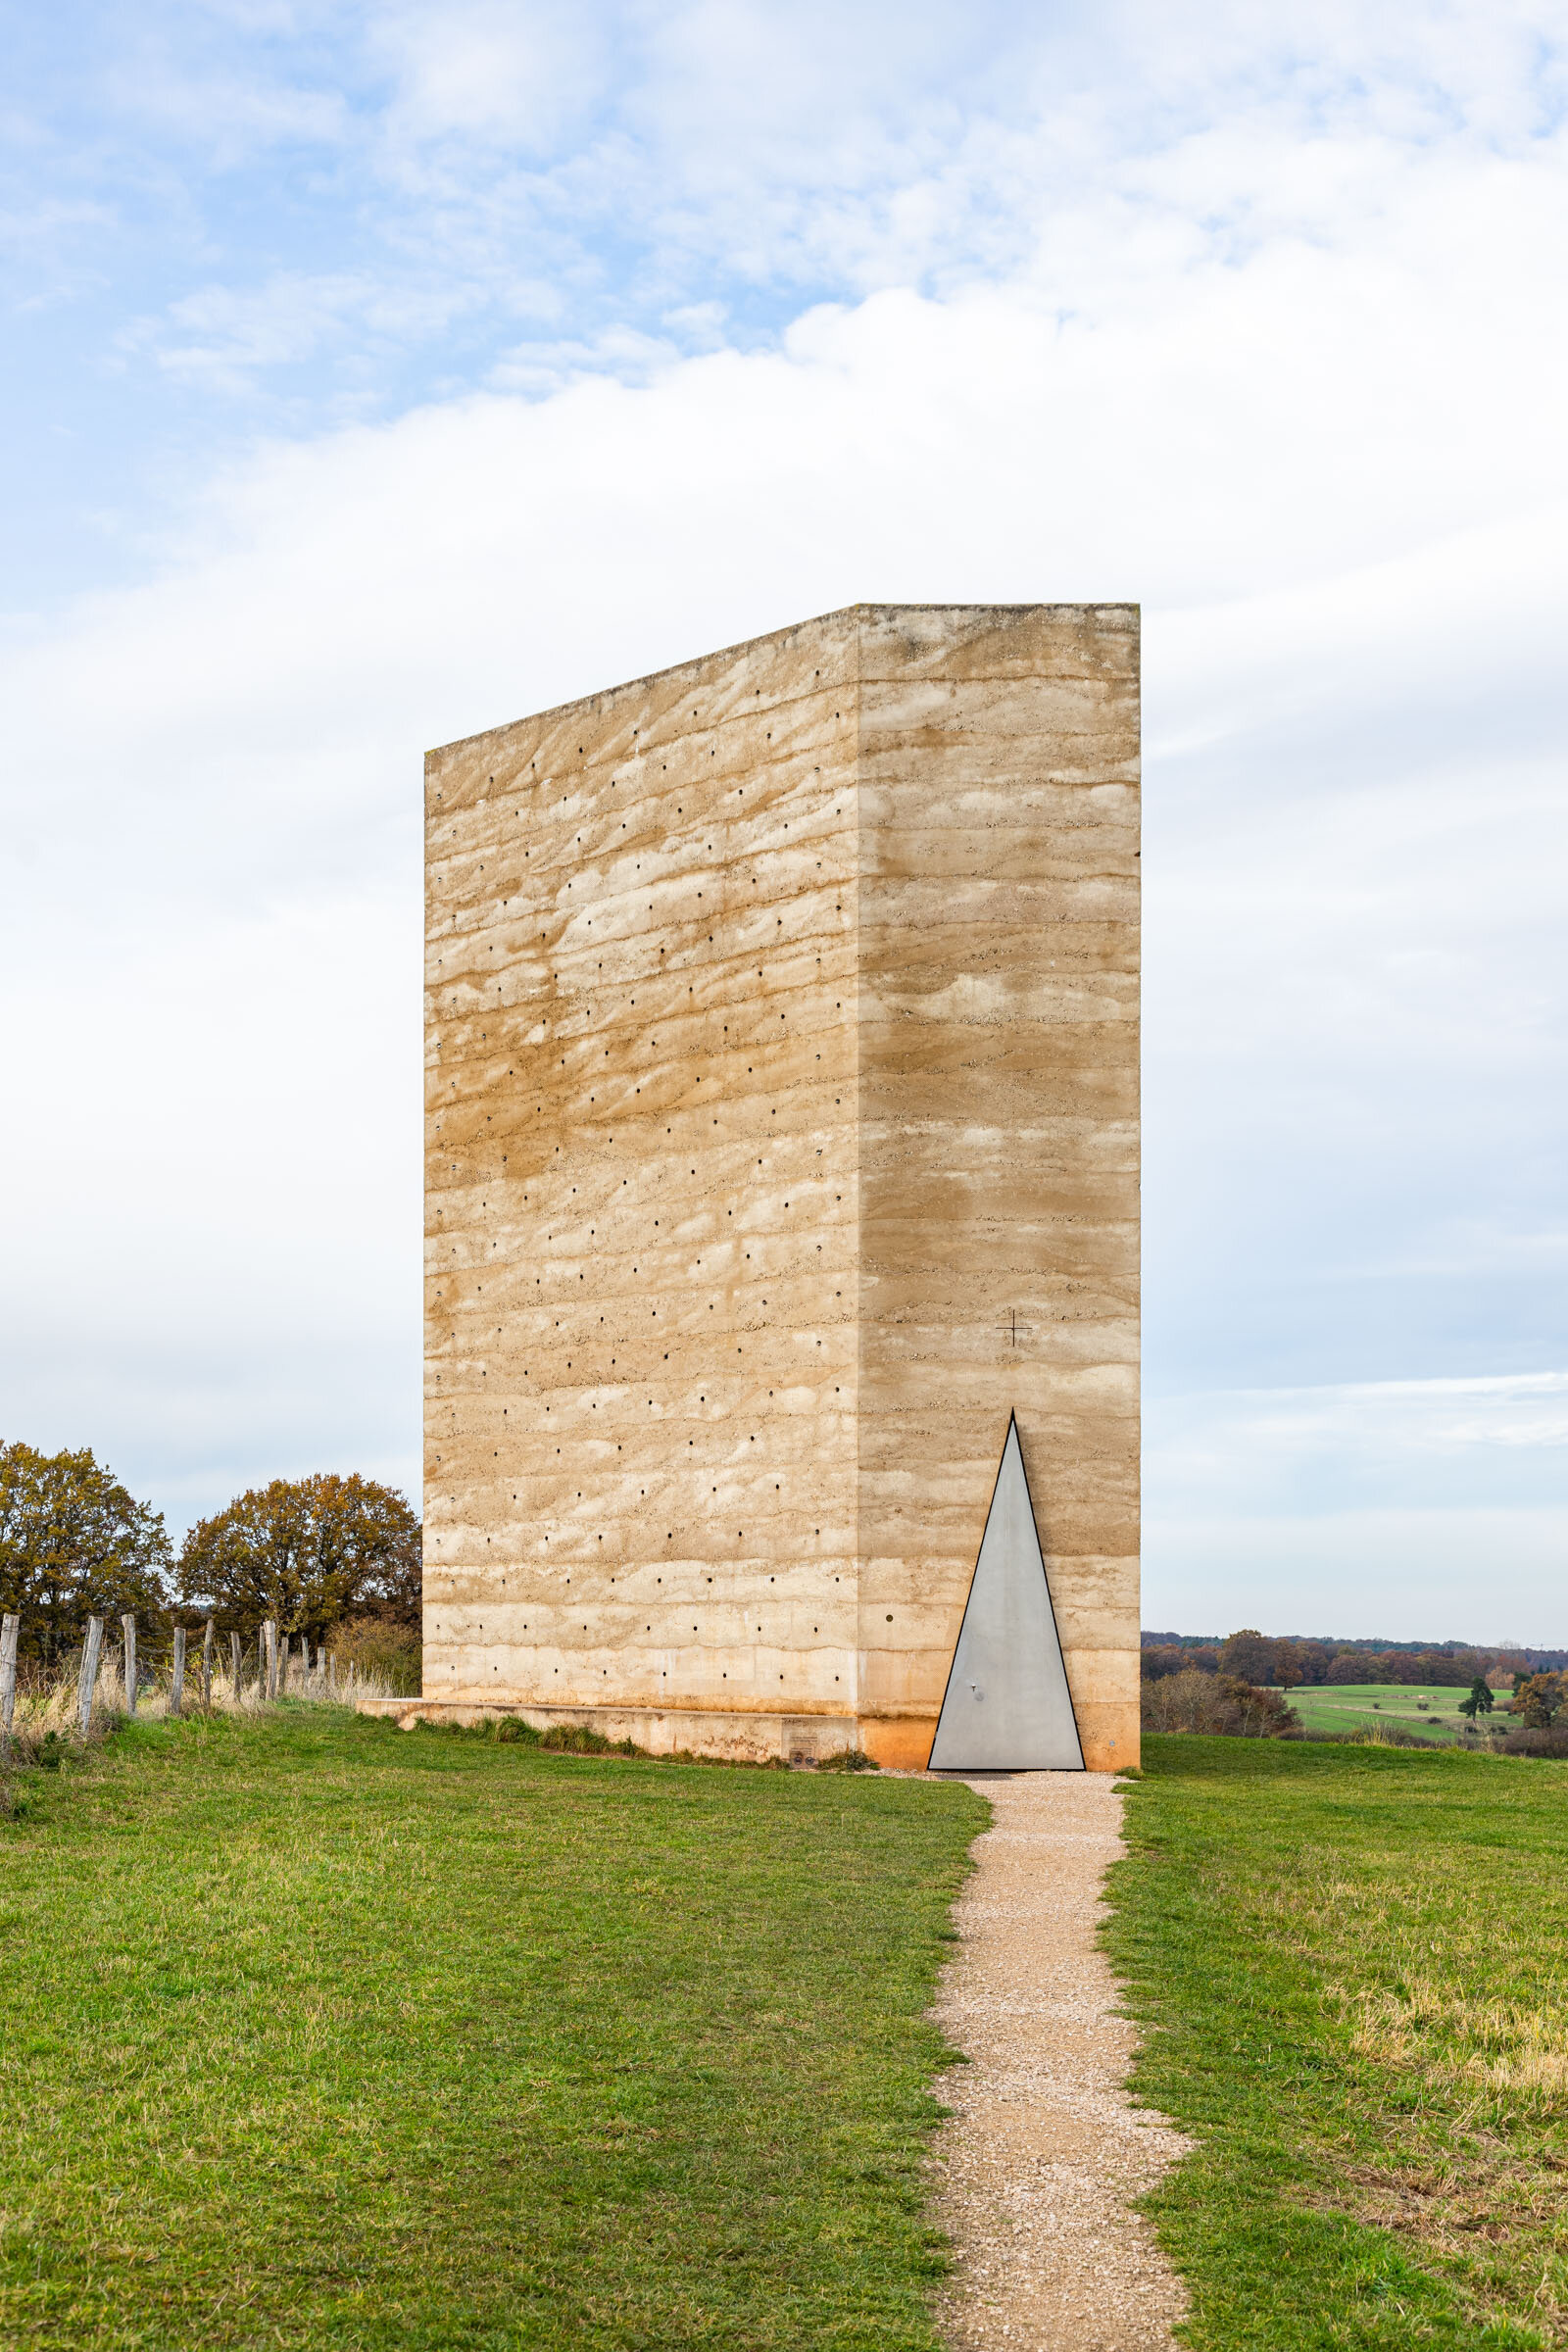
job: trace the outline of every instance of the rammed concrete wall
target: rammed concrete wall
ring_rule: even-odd
[[[905,1726],[900,1754],[928,1746],[1008,1421],[1015,1407],[1086,1759],[1102,1767],[1137,1757],[1139,1680],[1139,760],[1138,614],[1133,608],[868,611],[861,622],[858,898],[860,1173],[859,1590],[862,1711]]]
[[[1010,1410],[1017,1409],[1086,1754],[1102,1767],[1138,1753],[1138,634],[1134,608],[864,608],[831,615],[431,754],[428,763],[426,1702],[586,1717],[651,1744],[763,1754],[863,1744],[887,1762],[924,1762]]]

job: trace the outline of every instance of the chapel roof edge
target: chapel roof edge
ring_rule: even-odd
[[[776,642],[860,614],[892,615],[942,612],[984,614],[1062,613],[1130,614],[1141,620],[1141,602],[1131,599],[1105,599],[969,602],[956,601],[865,600],[808,616],[632,677],[557,704],[542,706],[485,729],[430,747],[424,756],[426,765],[445,755],[507,735],[519,725],[563,718],[574,711],[587,711],[626,694]]]

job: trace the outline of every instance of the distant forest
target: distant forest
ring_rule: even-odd
[[[1143,1631],[1143,1677],[1148,1682],[1188,1669],[1226,1674],[1253,1686],[1290,1688],[1318,1685],[1400,1684],[1468,1688],[1479,1678],[1505,1687],[1519,1675],[1568,1669],[1568,1650],[1526,1647],[1494,1647],[1458,1642],[1357,1641],[1311,1637],[1268,1637],[1251,1628],[1225,1636]]]

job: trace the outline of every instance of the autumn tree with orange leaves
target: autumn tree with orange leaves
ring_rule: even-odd
[[[357,1475],[320,1474],[294,1481],[277,1480],[240,1495],[222,1511],[194,1525],[184,1542],[178,1565],[179,1590],[184,1602],[216,1617],[219,1630],[248,1633],[269,1617],[286,1634],[303,1634],[318,1643],[346,1619],[380,1618],[413,1629],[418,1625],[421,1588],[421,1532],[419,1519],[400,1492]]]

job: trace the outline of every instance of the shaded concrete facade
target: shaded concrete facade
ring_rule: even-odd
[[[586,1721],[648,1745],[764,1756],[862,1745],[887,1764],[925,1762],[1009,1417],[1016,1410],[1086,1760],[1101,1769],[1136,1760],[1138,1736],[1138,618],[1135,607],[855,607],[443,749],[427,759],[425,1708]]]

